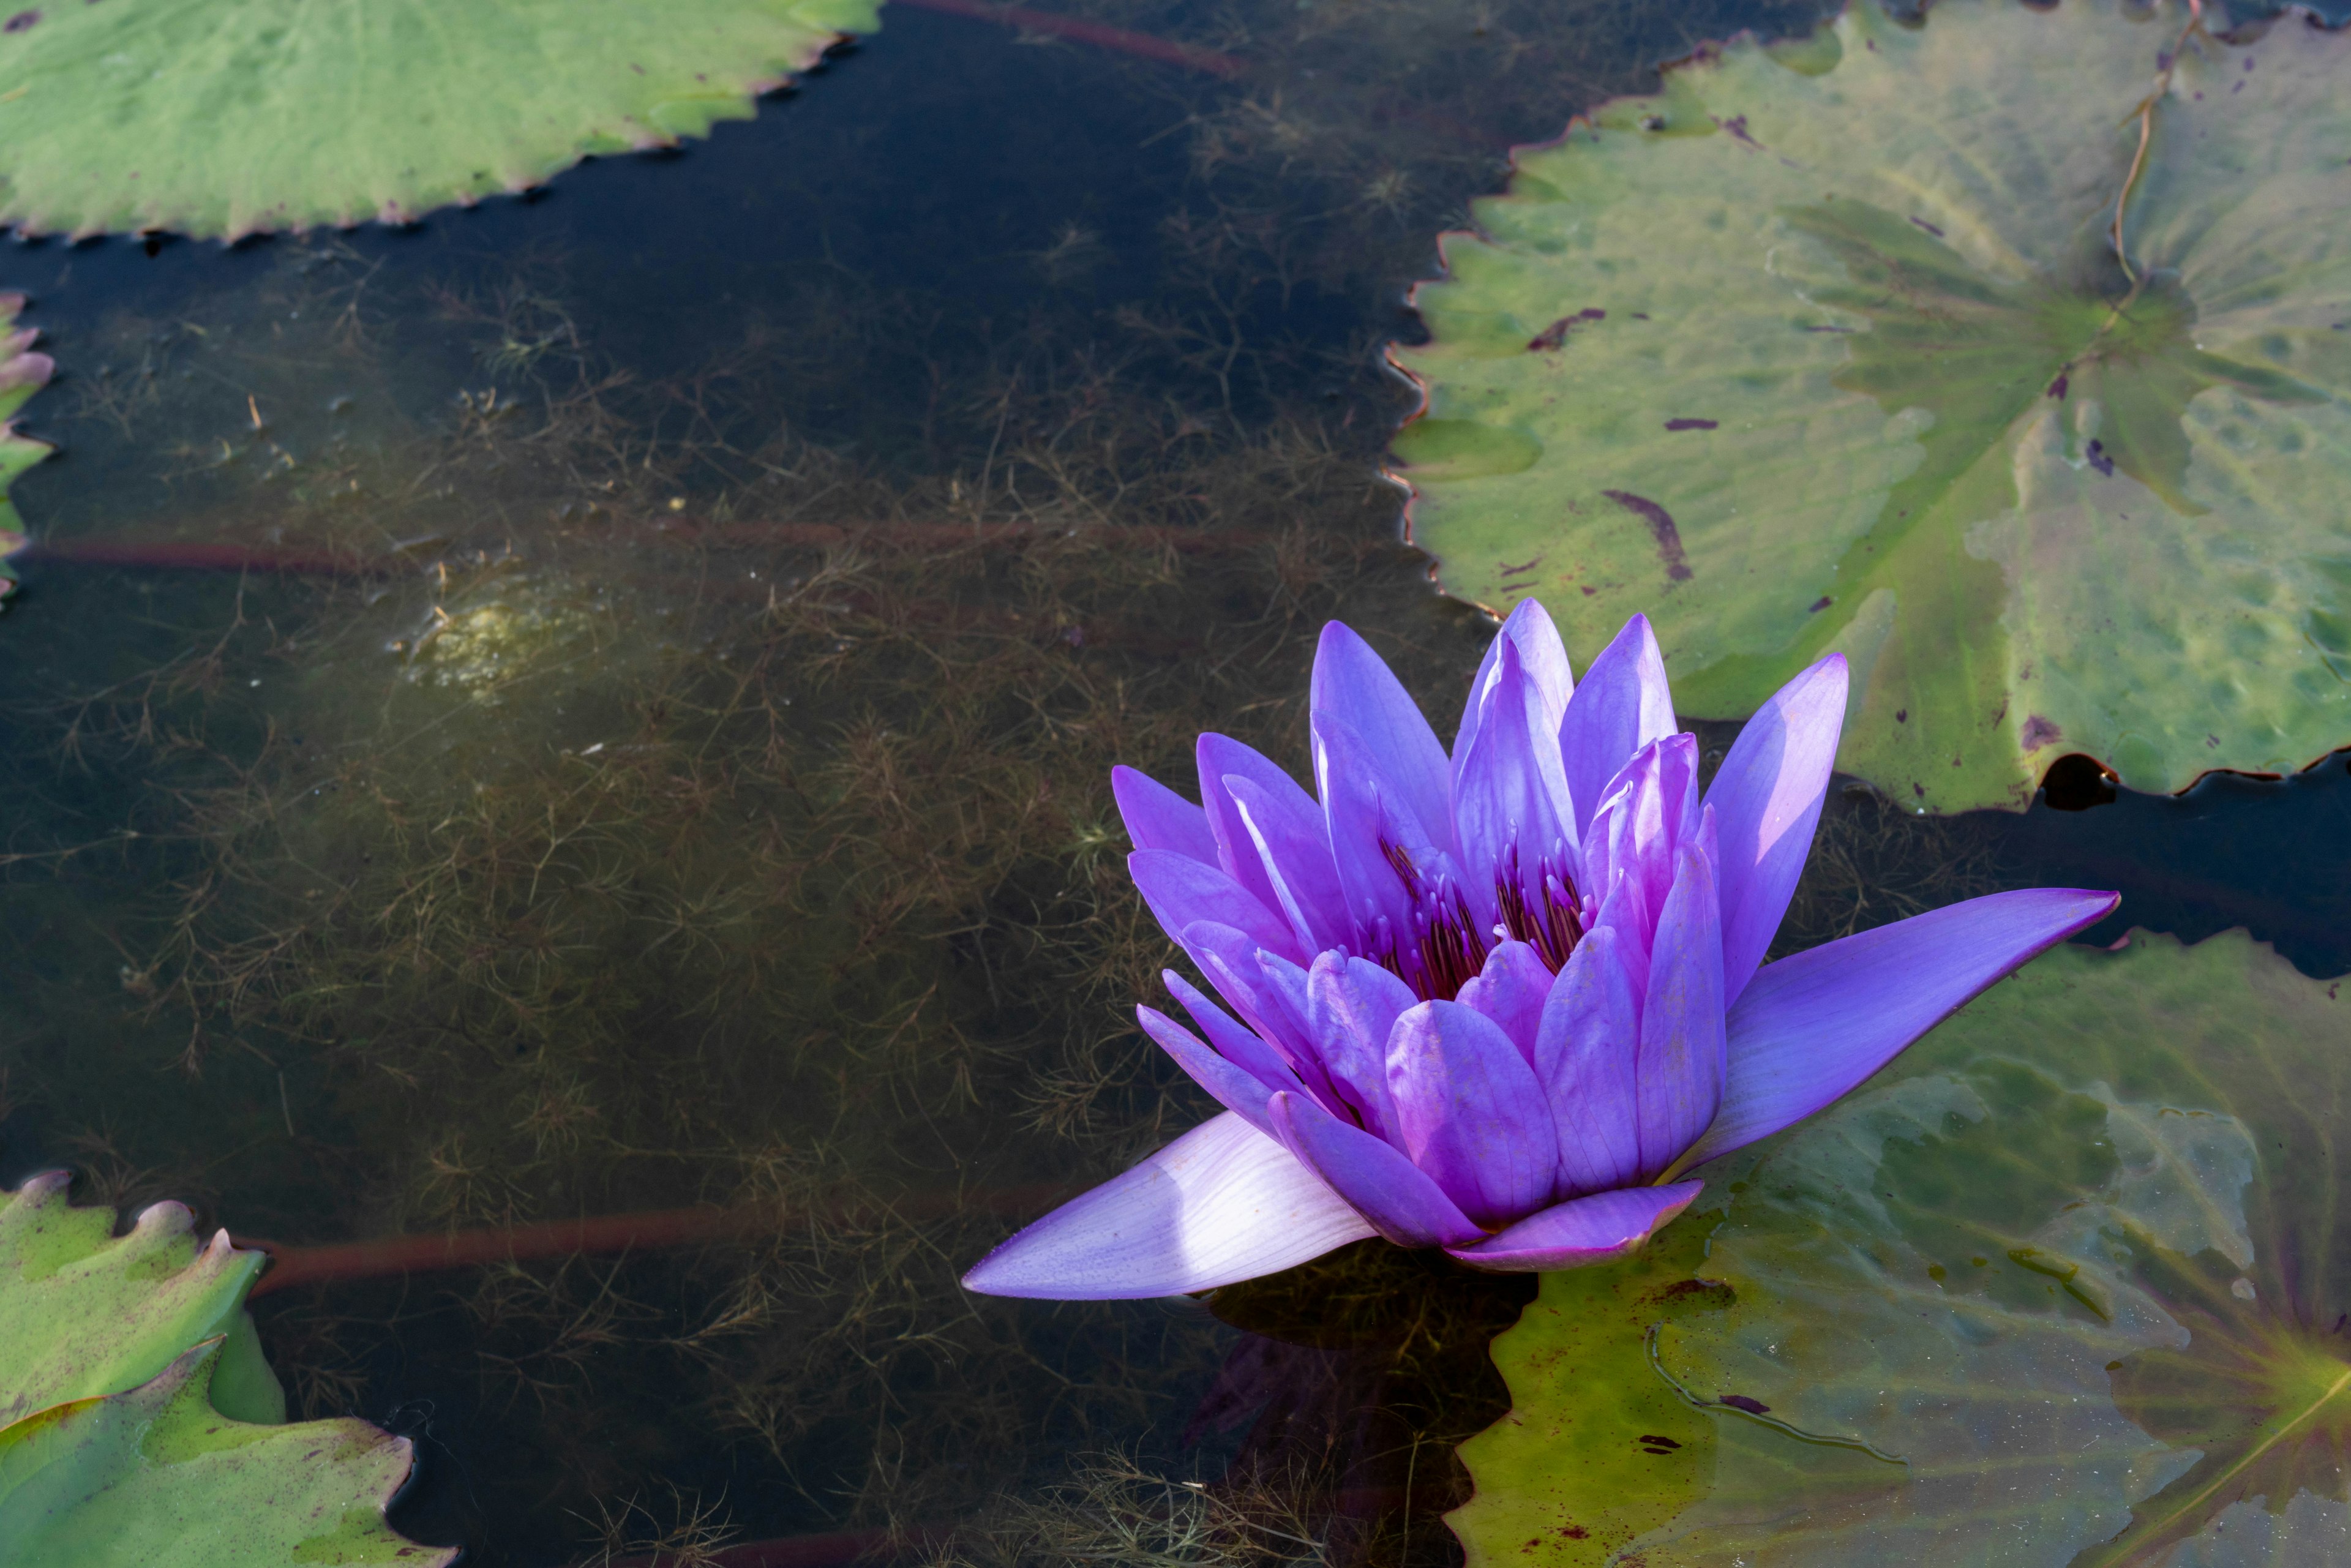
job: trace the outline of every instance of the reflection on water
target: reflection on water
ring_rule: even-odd
[[[70,1163],[89,1202],[183,1197],[236,1231],[297,1245],[715,1206],[746,1217],[694,1240],[287,1288],[256,1303],[266,1346],[304,1414],[358,1413],[416,1440],[424,1468],[400,1523],[490,1564],[611,1561],[721,1540],[820,1536],[801,1562],[899,1544],[987,1562],[1441,1561],[1458,1552],[1439,1517],[1468,1488],[1450,1448],[1506,1407],[1484,1349],[1525,1291],[1365,1247],[1205,1302],[1042,1305],[966,1297],[955,1276],[1019,1222],[1199,1119],[1207,1104],[1130,1026],[1170,952],[1123,878],[1111,763],[1183,778],[1195,732],[1222,729],[1296,767],[1311,639],[1332,615],[1365,629],[1436,712],[1457,698],[1488,634],[1472,612],[1432,599],[1374,463],[1405,400],[1374,360],[1437,232],[1499,177],[1499,156],[1701,35],[1809,16],[1798,4],[1685,8],[1636,0],[1484,5],[1363,2],[1217,11],[1102,3],[1088,14],[1246,58],[1233,80],[911,10],[804,89],[683,154],[582,169],[540,200],[440,216],[419,229],[241,246],[35,246],[10,260],[64,372],[31,413],[65,452],[16,488],[43,545],[11,610],[1,1176]],[[2227,794],[1988,822],[1931,822],[1843,797],[1789,934],[1806,942],[2016,882],[2111,883],[2252,925],[2313,970],[2342,967],[2338,890],[2247,873],[2256,847],[2293,835],[2341,856],[2346,789],[2312,780],[2241,810]],[[2210,868],[2148,863],[2151,810],[2209,819]]]

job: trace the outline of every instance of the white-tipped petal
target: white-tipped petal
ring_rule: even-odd
[[[1065,1300],[1140,1299],[1192,1292],[1279,1271],[1375,1233],[1374,1227],[1277,1142],[1228,1111],[1191,1131],[1116,1178],[1067,1203],[1001,1244],[963,1279],[967,1289],[995,1295]]]

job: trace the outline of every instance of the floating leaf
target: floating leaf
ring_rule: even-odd
[[[59,1405],[0,1429],[0,1561],[98,1568],[244,1568],[274,1563],[390,1563],[438,1568],[455,1560],[456,1548],[422,1549],[387,1527],[381,1512],[413,1468],[410,1444],[357,1419],[274,1426],[238,1424],[214,1412],[204,1395],[206,1377],[221,1342],[209,1341],[182,1355],[153,1381],[127,1393]]]
[[[2073,0],[2044,13],[2009,0],[1944,0],[1915,28],[1860,3],[1801,47],[1738,42],[1669,70],[1661,96],[1609,104],[1556,144],[1522,152],[1508,195],[1479,204],[1479,235],[1447,243],[1449,278],[1417,294],[1434,340],[1395,357],[1428,387],[1429,413],[1397,438],[1416,539],[1435,554],[1446,590],[1498,610],[1538,595],[1587,657],[1636,609],[1652,616],[1688,712],[1735,718],[1824,651],[1846,653],[1856,684],[1840,764],[1924,808],[2021,807],[2057,756],[2091,752],[2137,789],[2179,790],[2209,768],[2291,771],[2351,738],[2351,245],[2344,244],[2345,145],[2351,141],[2351,40],[2292,18],[2234,46],[2184,28],[2186,7]],[[2146,161],[2127,200],[2122,261],[2107,234],[2151,100]]]
[[[187,1209],[171,1202],[149,1207],[125,1236],[114,1237],[111,1209],[69,1207],[62,1172],[32,1177],[0,1203],[0,1563],[72,1563],[77,1568],[265,1568],[277,1563],[402,1563],[437,1568],[455,1560],[456,1549],[419,1547],[392,1531],[382,1512],[413,1468],[410,1444],[356,1419],[285,1424],[284,1400],[242,1305],[263,1258],[232,1249],[224,1232],[199,1249]]]
[[[661,146],[708,133],[715,120],[749,118],[755,96],[813,64],[845,32],[874,29],[878,0],[56,0],[16,12],[0,28],[0,220],[35,233],[173,230],[204,237],[412,218],[435,206],[534,186],[584,156]]]
[[[0,1425],[65,1402],[135,1388],[156,1376],[196,1343],[226,1335],[213,1396],[223,1412],[256,1424],[283,1422],[286,1406],[242,1304],[265,1260],[263,1254],[233,1249],[224,1231],[201,1249],[193,1239],[190,1211],[174,1202],[146,1207],[127,1235],[116,1238],[112,1209],[68,1206],[65,1172],[32,1176],[0,1206]]]
[[[23,405],[54,374],[54,363],[48,356],[30,350],[37,335],[32,329],[16,329],[13,324],[26,304],[22,294],[0,294],[0,598],[11,591],[16,580],[5,561],[26,543],[16,511],[6,494],[16,476],[50,453],[50,445],[16,434],[12,421]]]
[[[1495,1351],[1518,1401],[1512,1418],[1463,1446],[1479,1492],[1453,1520],[1475,1563],[1600,1563],[1626,1550],[1646,1565],[2076,1564],[2076,1568],[2343,1561],[2351,1544],[2351,1220],[2339,1198],[2351,1170],[2351,1001],[2235,932],[2195,946],[2137,932],[2119,953],[2062,946],[1978,1000],[1901,1060],[1896,1076],[1713,1176],[1705,1205],[1659,1239],[1686,1270],[1680,1296],[1646,1282],[1635,1314],[1591,1308],[1605,1281],[1559,1275]],[[1668,1432],[1705,1457],[1693,1474],[1641,1479],[1630,1469],[1647,1424],[1539,1371],[1570,1354],[1643,1366],[1702,1437]],[[1658,1520],[1630,1538],[1562,1534],[1594,1510],[1630,1519],[1647,1504]]]

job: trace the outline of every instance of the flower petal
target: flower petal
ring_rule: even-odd
[[[1834,653],[1805,670],[1776,693],[1743,727],[1709,787],[1705,800],[1717,812],[1719,839],[1724,959],[1724,996],[1734,1003],[1763,959],[1792,897],[1813,839],[1844,716],[1848,683],[1844,657]]]
[[[1180,942],[1186,928],[1202,921],[1235,927],[1259,946],[1294,959],[1300,956],[1289,923],[1220,869],[1169,850],[1138,850],[1126,861],[1132,877],[1165,932]]]
[[[1416,941],[1419,895],[1450,873],[1452,863],[1401,800],[1399,788],[1388,778],[1368,744],[1344,718],[1320,713],[1312,720],[1316,759],[1331,851],[1352,930],[1347,946],[1361,956],[1390,950],[1404,954]],[[1402,868],[1409,868],[1416,884],[1408,884]]]
[[[1452,751],[1457,785],[1462,758],[1471,748],[1482,726],[1482,704],[1497,675],[1500,656],[1506,646],[1513,648],[1519,661],[1541,695],[1544,719],[1540,731],[1549,744],[1554,742],[1566,704],[1573,690],[1570,661],[1554,624],[1539,601],[1531,598],[1521,601],[1505,620],[1487,651],[1471,685]]]
[[[1418,1001],[1408,987],[1391,972],[1374,963],[1328,951],[1316,958],[1308,978],[1309,1030],[1329,1072],[1333,1092],[1352,1107],[1367,1131],[1385,1140],[1395,1136],[1395,1110],[1386,1078],[1386,1046],[1395,1020]]]
[[[1559,732],[1579,842],[1600,803],[1608,782],[1645,746],[1675,731],[1670,694],[1656,639],[1645,616],[1635,614],[1593,662],[1566,706]]]
[[[1616,958],[1629,976],[1635,996],[1646,995],[1655,922],[1638,880],[1630,876],[1614,877],[1593,918],[1587,937],[1604,929],[1613,932],[1616,939]]]
[[[1378,1233],[1399,1245],[1414,1248],[1468,1242],[1484,1234],[1426,1175],[1391,1145],[1334,1116],[1305,1095],[1283,1092],[1272,1096],[1268,1110],[1281,1142],[1303,1164],[1348,1201]]]
[[[1302,1003],[1302,970],[1296,988],[1289,984],[1289,977],[1268,970],[1287,965],[1233,929],[1201,923],[1186,930],[1184,945],[1250,1031],[1279,1056],[1296,1082],[1276,1082],[1278,1088],[1303,1087],[1327,1107],[1335,1111],[1341,1103],[1332,1092],[1318,1050],[1304,1025],[1302,1006],[1293,1009],[1291,989],[1296,988]]]
[[[1186,1134],[1122,1175],[1060,1207],[998,1246],[963,1279],[967,1289],[993,1295],[1071,1300],[1137,1299],[1196,1291],[1285,1270],[1374,1232],[1374,1228],[1284,1148],[1228,1111]]]
[[[1821,1110],[1865,1081],[1888,1061],[1976,995],[2042,951],[2105,917],[2120,901],[2114,893],[2036,888],[1991,894],[1847,936],[1766,966],[1759,972],[1728,1018],[1728,1070],[1720,1112],[1681,1165],[1691,1166],[1742,1146]]]
[[[1481,973],[1464,986],[1456,999],[1479,1012],[1498,1025],[1531,1066],[1546,1000],[1554,985],[1554,976],[1532,946],[1523,942],[1501,941],[1488,956]]]
[[[1640,1169],[1646,1176],[1664,1172],[1708,1129],[1721,1106],[1727,1069],[1719,910],[1712,864],[1701,849],[1686,844],[1677,852],[1677,873],[1658,923],[1642,1011],[1636,1087]]]
[[[1617,930],[1604,925],[1580,941],[1548,997],[1537,1036],[1536,1072],[1552,1111],[1559,1139],[1558,1190],[1577,1194],[1604,1191],[1636,1180],[1641,1163],[1637,1124],[1636,1068],[1640,1037],[1640,994],[1621,959]]]
[[[1482,927],[1489,928],[1510,906],[1530,913],[1545,909],[1547,878],[1574,873],[1568,823],[1570,796],[1557,740],[1557,713],[1547,709],[1545,695],[1520,664],[1513,643],[1498,639],[1502,650],[1475,735],[1457,747],[1453,808],[1466,890]],[[1514,934],[1529,937],[1531,929],[1514,929]]]
[[[1582,841],[1583,865],[1594,889],[1610,888],[1621,873],[1637,880],[1646,909],[1660,912],[1677,873],[1676,849],[1697,826],[1700,806],[1697,787],[1699,757],[1695,736],[1680,732],[1644,747],[1607,785],[1603,800]]]
[[[1113,768],[1112,781],[1114,799],[1135,850],[1165,850],[1210,865],[1218,864],[1217,845],[1205,811],[1169,788],[1134,768],[1121,765]]]
[[[1211,1049],[1173,1019],[1147,1006],[1136,1009],[1141,1027],[1208,1093],[1259,1131],[1272,1135],[1265,1106],[1274,1088]]]
[[[1416,1006],[1400,1017],[1389,1039],[1387,1070],[1396,1116],[1396,1145],[1474,1220],[1489,1227],[1510,1223],[1551,1201],[1556,1163],[1557,1135],[1551,1112],[1526,1057],[1497,1024],[1473,1009],[1456,1002],[1430,1001]]]
[[[1690,1205],[1704,1185],[1695,1179],[1667,1186],[1621,1188],[1569,1199],[1529,1218],[1478,1244],[1446,1249],[1453,1257],[1473,1267],[1496,1271],[1546,1271],[1604,1262],[1635,1251]]]
[[[1257,779],[1230,773],[1220,780],[1223,791],[1244,831],[1244,848],[1252,855],[1258,878],[1266,883],[1272,905],[1283,912],[1303,952],[1315,953],[1343,946],[1353,936],[1322,814],[1303,790],[1284,778],[1282,790],[1269,789]]]
[[[1439,848],[1451,851],[1448,758],[1428,722],[1377,654],[1352,630],[1336,622],[1326,624],[1322,633],[1311,682],[1310,714],[1338,717],[1361,737],[1394,789],[1399,803],[1415,815],[1424,834]],[[1327,804],[1329,780],[1318,778]]]
[[[1193,1018],[1209,1045],[1219,1056],[1257,1078],[1270,1090],[1296,1089],[1301,1082],[1279,1048],[1231,1017],[1175,971],[1163,971],[1163,980],[1169,991]]]
[[[1328,850],[1316,801],[1285,771],[1249,747],[1219,734],[1203,733],[1196,744],[1196,756],[1205,815],[1217,847],[1218,864],[1270,908],[1281,908],[1259,844],[1256,842],[1228,789],[1226,780],[1236,776],[1249,780],[1278,802],[1280,809],[1268,815],[1269,822],[1301,817],[1308,825],[1309,839],[1327,864]]]

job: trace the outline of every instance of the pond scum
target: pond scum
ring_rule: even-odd
[[[1575,102],[1638,84],[1627,60],[1658,55],[1656,8],[1599,1],[1546,7],[1324,6],[1185,36],[1266,63],[1262,81],[1190,90],[1197,199],[1165,221],[1166,308],[1102,320],[1055,288],[1087,267],[1084,230],[1055,236],[1034,257],[1050,301],[1028,335],[924,372],[926,413],[855,450],[802,435],[816,407],[856,409],[901,302],[825,283],[816,338],[755,331],[688,374],[632,378],[567,311],[559,262],[391,298],[354,251],[301,245],[210,321],[117,320],[74,421],[82,448],[165,455],[175,521],[107,528],[151,566],[234,559],[181,652],[104,685],[19,689],[15,715],[50,743],[25,769],[50,794],[137,777],[118,824],[69,841],[13,845],[9,873],[85,961],[44,973],[9,1013],[9,1092],[72,1136],[89,1202],[183,1197],[243,1233],[329,1240],[714,1204],[761,1217],[720,1243],[281,1291],[257,1315],[298,1411],[411,1422],[433,1467],[436,1416],[401,1407],[417,1364],[472,1377],[464,1489],[499,1499],[511,1552],[568,1540],[590,1562],[702,1562],[731,1537],[728,1454],[748,1445],[805,1500],[789,1527],[923,1546],[943,1565],[1439,1561],[1466,1480],[1450,1450],[1508,1404],[1484,1351],[1527,1291],[1371,1244],[1190,1309],[1004,1302],[965,1295],[956,1276],[1015,1225],[1201,1120],[1207,1103],[1132,1026],[1172,953],[1129,884],[1107,778],[1114,761],[1183,779],[1197,731],[1229,732],[1304,774],[1303,678],[1325,619],[1365,629],[1434,713],[1458,700],[1488,623],[1431,596],[1375,462],[1404,401],[1354,354],[1304,348],[1264,330],[1261,295],[1280,284],[1366,298],[1424,267],[1426,235],[1495,173],[1494,147]],[[1798,946],[2001,884],[1987,840],[1858,795],[1836,798],[1783,943]],[[419,340],[461,345],[461,393],[446,416],[303,445],[268,411],[421,375]],[[1175,33],[1166,14],[1105,3],[1092,15]],[[221,433],[220,382],[259,390]]]

